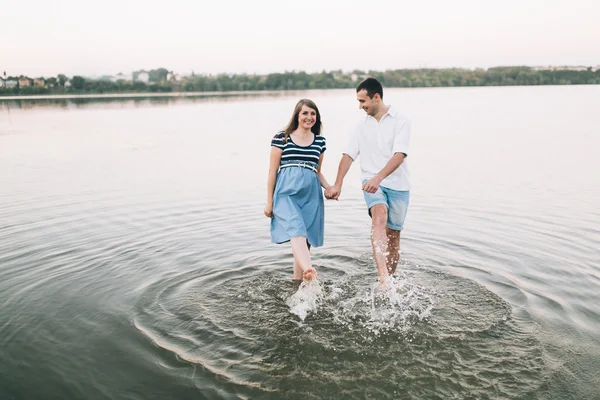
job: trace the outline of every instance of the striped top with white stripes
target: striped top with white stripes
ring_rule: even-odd
[[[271,140],[271,146],[279,148],[283,150],[280,163],[280,166],[291,163],[307,163],[311,165],[316,169],[318,166],[320,155],[326,151],[326,141],[324,136],[318,135],[314,135],[314,139],[312,144],[308,146],[300,146],[294,143],[290,135],[284,144],[284,132],[280,132]]]

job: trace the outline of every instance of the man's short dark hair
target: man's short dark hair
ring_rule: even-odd
[[[378,93],[383,100],[383,88],[380,82],[376,78],[369,77],[364,80],[357,86],[356,91],[357,93],[364,89],[367,93],[368,97],[372,99],[374,95]]]

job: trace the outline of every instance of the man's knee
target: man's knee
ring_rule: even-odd
[[[386,227],[387,223],[388,215],[388,211],[386,206],[382,204],[379,204],[372,207],[371,209],[372,225],[379,228]]]

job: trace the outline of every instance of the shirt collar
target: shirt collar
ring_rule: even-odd
[[[396,118],[397,112],[396,110],[392,105],[388,106],[388,110],[381,118],[382,121],[387,115],[389,115],[393,118]],[[367,119],[371,119],[375,120],[375,118],[369,115],[366,115]]]
[[[388,114],[392,117],[395,118],[397,113],[395,108],[391,105],[390,105],[386,114],[384,114],[384,116]]]

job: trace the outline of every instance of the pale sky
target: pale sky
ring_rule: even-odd
[[[0,0],[0,73],[5,70],[8,75],[51,76],[61,73],[68,75],[100,75],[163,67],[181,74],[200,73],[267,73],[271,72],[370,69],[377,70],[424,67],[464,67],[468,68],[513,65],[578,65],[595,66],[600,64],[600,0],[508,0],[491,2],[483,0],[361,0],[246,1],[230,0],[109,0],[97,1],[75,0]]]

